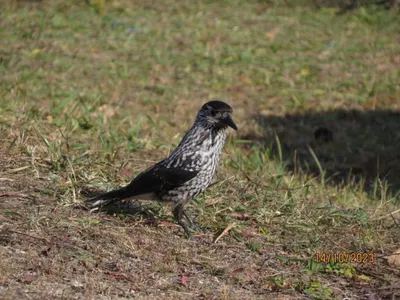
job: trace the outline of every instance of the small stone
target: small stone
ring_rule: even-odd
[[[84,285],[80,282],[76,280],[71,280],[70,283],[73,288],[79,289],[84,287]]]

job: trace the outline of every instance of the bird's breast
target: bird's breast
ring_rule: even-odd
[[[186,182],[182,185],[166,192],[161,198],[165,200],[178,202],[183,201],[187,201],[191,199],[208,187],[211,183],[219,164],[221,153],[225,142],[226,136],[225,132],[214,133],[205,131],[198,133],[194,136],[187,135],[185,142],[180,144],[179,149],[171,155],[171,156],[167,161],[170,167],[178,168],[182,168],[188,171],[198,173],[195,177]]]
[[[204,141],[200,147],[200,151],[198,152],[200,156],[199,163],[200,167],[204,173],[210,177],[210,181],[216,171],[218,167],[221,153],[225,142],[226,136],[225,132],[221,132],[214,135],[210,133],[208,138],[204,140]]]
[[[214,132],[210,130],[195,130],[186,135],[184,140],[167,160],[167,167],[181,168],[193,172],[197,172],[199,175],[213,177],[219,163],[221,153],[225,142],[226,136],[225,131]]]

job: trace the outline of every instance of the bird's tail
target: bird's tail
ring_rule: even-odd
[[[127,188],[123,187],[122,188],[108,192],[99,195],[95,197],[89,199],[85,201],[85,205],[90,209],[99,207],[107,205],[113,202],[115,202],[124,199],[125,189]]]

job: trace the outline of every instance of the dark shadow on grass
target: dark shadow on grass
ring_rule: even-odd
[[[290,171],[302,170],[315,175],[322,175],[310,149],[315,153],[329,183],[336,184],[359,183],[361,179],[365,181],[364,187],[367,192],[374,192],[374,185],[378,178],[387,182],[392,193],[400,192],[400,112],[385,110],[363,111],[355,111],[336,110],[316,113],[289,114],[282,116],[256,114],[255,117],[262,129],[262,136],[244,136],[243,139],[256,140],[272,150],[273,156],[278,154],[277,134],[282,150],[282,155]]]
[[[137,200],[123,200],[117,202],[108,204],[94,209],[87,207],[84,202],[76,205],[76,208],[94,211],[99,213],[103,212],[109,215],[116,216],[128,216],[132,217],[143,216],[146,220],[146,224],[154,226],[158,226],[159,222],[163,222],[164,217],[160,216],[160,211],[154,208],[154,206],[150,204],[144,204]],[[84,197],[85,199],[89,199],[101,195],[106,191],[97,190],[84,186],[80,188],[80,195]],[[188,214],[185,208],[184,216],[189,223],[191,228],[197,231],[202,230],[194,223],[192,218]],[[180,226],[177,223],[176,226]]]
[[[136,216],[141,215],[148,219],[151,222],[155,222],[155,217],[154,217],[157,213],[152,210],[148,205],[144,205],[138,201],[119,201],[121,202],[112,203],[105,206],[99,208],[97,212],[104,212],[110,215],[117,215]],[[80,193],[84,198],[89,199],[97,196],[104,193],[104,191],[90,189],[90,188],[83,187],[80,192]],[[88,209],[83,203],[78,206],[81,208]]]
[[[110,215],[138,216],[141,215],[145,217],[147,219],[152,222],[156,222],[154,217],[155,213],[148,207],[143,206],[140,202],[134,202],[128,201],[126,202],[118,203],[114,204],[110,204],[106,206],[100,208],[99,212],[104,212]]]

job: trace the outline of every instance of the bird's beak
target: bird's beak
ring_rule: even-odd
[[[223,121],[221,122],[227,125],[235,130],[237,130],[238,129],[236,125],[230,115],[228,115],[220,121]]]

